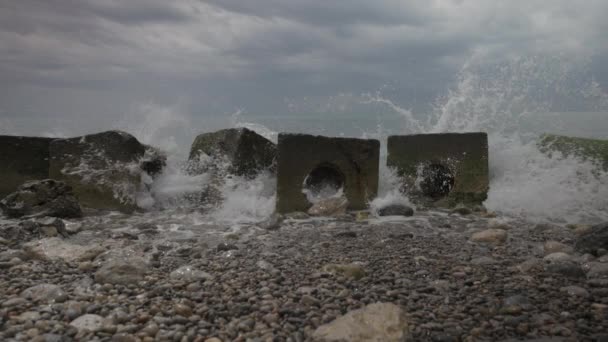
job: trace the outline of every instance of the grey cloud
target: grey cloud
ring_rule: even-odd
[[[184,102],[194,114],[223,115],[238,108],[245,108],[248,112],[265,114],[286,112],[285,99],[316,99],[319,109],[329,97],[342,93],[357,94],[375,91],[388,84],[392,90],[385,90],[396,103],[415,108],[427,106],[451,85],[465,62],[495,64],[503,58],[543,54],[592,56],[591,71],[603,88],[608,87],[607,57],[608,37],[604,33],[608,27],[603,17],[608,11],[608,2],[597,0],[574,2],[566,0],[493,1],[479,0],[441,1],[418,0],[414,1],[384,0],[371,1],[197,0],[166,1],[162,0],[19,0],[0,4],[0,117],[21,114],[63,117],[120,116],[135,103],[149,101],[165,104]]]

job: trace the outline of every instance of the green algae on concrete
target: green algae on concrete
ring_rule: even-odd
[[[595,139],[565,136],[550,134],[543,134],[537,143],[541,151],[550,155],[554,152],[559,152],[565,156],[576,156],[585,160],[591,160],[600,164],[604,170],[608,170],[608,140]]]
[[[338,184],[343,187],[343,194],[348,199],[348,210],[359,210],[366,209],[370,201],[376,196],[378,188],[380,144],[378,140],[327,137],[302,134],[280,134],[278,138],[277,185],[277,201],[276,208],[279,213],[305,212],[313,205],[308,200],[303,190],[306,181],[317,177],[321,183],[326,180]]]
[[[24,183],[28,181],[45,179],[49,177],[49,145],[52,138],[35,137],[13,136],[0,135],[0,199],[15,191]]]
[[[486,199],[489,186],[488,145],[487,133],[450,133],[389,136],[387,147],[388,151],[387,166],[395,168],[403,183],[402,190],[408,194],[412,200],[422,204],[446,207],[452,207],[459,203],[470,205],[480,204]]]

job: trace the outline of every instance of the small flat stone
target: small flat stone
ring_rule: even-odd
[[[471,236],[471,240],[475,242],[481,243],[496,244],[500,244],[504,243],[507,239],[507,232],[502,229],[489,229],[475,233]]]

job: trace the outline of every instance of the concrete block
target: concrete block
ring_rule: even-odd
[[[52,138],[13,136],[8,136],[2,135],[0,138],[0,199],[17,190],[19,186],[28,181],[45,179],[49,177],[49,145]]]
[[[49,174],[50,178],[63,181],[70,185],[82,205],[90,208],[106,210],[116,210],[124,212],[133,212],[137,207],[135,197],[141,186],[141,171],[139,164],[146,152],[146,146],[142,144],[134,137],[127,133],[118,131],[108,131],[79,137],[53,140],[50,144],[50,155]]]
[[[303,190],[308,189],[314,191],[328,184],[337,188],[342,186],[344,195],[349,201],[348,210],[359,210],[367,208],[368,204],[377,194],[378,184],[380,144],[378,140],[371,140],[348,138],[335,138],[298,134],[280,134],[278,138],[277,187],[277,212],[284,213],[299,211],[307,211],[312,205],[308,200]]]
[[[253,177],[261,171],[267,169],[271,169],[274,167],[276,158],[276,147],[274,143],[265,138],[253,131],[246,128],[230,128],[208,133],[204,133],[197,136],[191,147],[189,160],[196,162],[197,157],[202,153],[215,158],[225,158],[229,165],[227,172],[241,176]],[[190,171],[195,174],[200,173],[207,172],[206,168],[196,169],[197,165],[193,165]]]
[[[426,134],[395,136],[388,136],[388,150],[387,165],[396,169],[398,175],[403,179],[403,190],[409,195],[411,199],[420,203],[433,204],[440,206],[453,206],[459,203],[470,204],[480,204],[486,199],[489,186],[488,141],[486,133],[442,133],[440,134]]]

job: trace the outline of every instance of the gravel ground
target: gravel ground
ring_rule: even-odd
[[[166,213],[93,217],[67,222],[68,237],[55,236],[53,229],[20,231],[16,221],[1,221],[0,226],[5,238],[0,241],[0,340],[39,341],[307,341],[317,328],[348,312],[376,302],[397,304],[409,315],[409,339],[413,341],[498,341],[509,340],[566,341],[608,341],[608,256],[579,255],[573,251],[574,242],[585,226],[570,227],[531,223],[479,213],[464,215],[438,211],[417,213],[412,217],[357,220],[355,214],[333,219],[288,218],[279,223],[216,225],[186,213]]]

